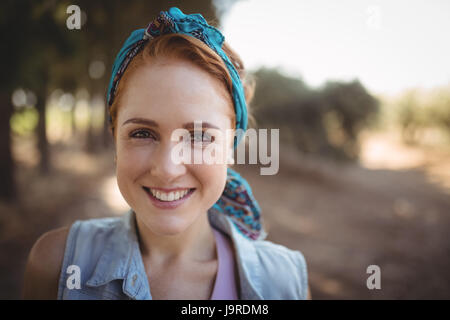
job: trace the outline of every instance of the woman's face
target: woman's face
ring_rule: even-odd
[[[218,200],[224,189],[226,181],[227,153],[232,147],[232,139],[218,139],[232,136],[232,101],[223,84],[209,74],[190,62],[168,58],[158,59],[134,69],[128,78],[121,98],[117,116],[116,154],[117,158],[116,171],[119,188],[124,198],[140,219],[153,233],[160,235],[173,235],[182,232],[198,220]],[[211,127],[212,139],[219,147],[214,155],[223,161],[212,164],[203,163],[191,165],[188,161],[180,162],[174,161],[172,152],[180,140],[173,141],[172,134],[176,129],[185,128],[191,133],[192,140],[200,143],[182,142],[194,153],[204,150],[209,144],[197,130],[194,136],[194,123],[199,121],[203,124],[202,128],[203,132]]]

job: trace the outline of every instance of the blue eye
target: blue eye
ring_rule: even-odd
[[[155,137],[150,131],[146,130],[139,129],[132,132],[131,131],[130,137],[140,139],[145,139],[150,138],[155,139]]]

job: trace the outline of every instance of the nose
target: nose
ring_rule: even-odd
[[[187,170],[185,165],[182,163],[178,164],[172,160],[172,150],[176,143],[169,141],[163,142],[162,140],[157,149],[152,154],[152,164],[150,172],[152,176],[164,183],[175,181],[176,179],[185,174]]]

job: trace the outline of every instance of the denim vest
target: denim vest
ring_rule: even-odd
[[[131,209],[124,215],[119,217],[79,220],[73,223],[68,234],[58,288],[58,299],[136,299],[141,300],[152,299],[148,281],[141,255],[136,230],[135,212]],[[232,240],[238,271],[240,296],[240,300],[283,299],[306,299],[308,283],[306,262],[301,252],[292,250],[265,240],[252,240],[245,237],[233,224],[231,218],[224,214],[219,214],[210,210],[208,216],[211,226],[228,234]],[[74,281],[77,272],[72,265],[79,267],[79,282]]]

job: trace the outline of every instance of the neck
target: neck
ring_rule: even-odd
[[[143,258],[160,263],[175,261],[194,261],[198,262],[207,261],[214,259],[216,254],[215,240],[213,232],[208,220],[208,216],[206,213],[200,215],[197,220],[184,231],[174,235],[161,235],[153,233],[136,215],[136,220],[141,253]]]

